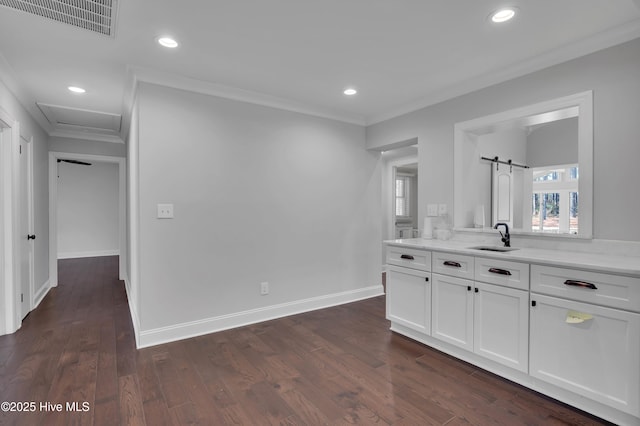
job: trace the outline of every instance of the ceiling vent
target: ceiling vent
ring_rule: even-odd
[[[0,5],[46,18],[94,32],[110,36],[114,36],[116,9],[118,0],[0,0]]]

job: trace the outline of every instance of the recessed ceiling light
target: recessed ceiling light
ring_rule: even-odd
[[[502,23],[508,21],[514,17],[516,12],[515,13],[515,9],[511,8],[504,8],[506,9],[502,9],[495,12],[491,15],[491,20],[495,23]]]
[[[74,93],[76,93],[81,94],[86,92],[86,90],[80,87],[74,86],[70,86],[69,85],[68,90]]]
[[[161,37],[158,39],[158,43],[163,46],[169,48],[174,48],[178,47],[178,42],[174,39],[170,37]]]
[[[351,96],[357,94],[357,90],[352,88],[348,88],[343,91],[343,93],[346,95]]]

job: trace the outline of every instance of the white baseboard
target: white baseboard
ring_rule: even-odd
[[[382,285],[376,285],[355,290],[332,294],[239,312],[171,326],[154,329],[141,332],[137,348],[142,348],[175,341],[252,324],[319,309],[326,308],[378,296],[384,294]]]
[[[134,334],[136,342],[136,347],[141,349],[140,342],[139,321],[139,317],[137,312],[136,301],[132,299],[131,283],[125,274],[124,280],[125,288],[127,295],[129,309],[134,330]]]
[[[92,251],[70,252],[64,252],[58,253],[58,259],[81,258],[89,257],[93,257],[110,256],[119,255],[119,250],[100,250],[96,251]]]
[[[50,280],[48,280],[44,283],[43,283],[39,290],[38,290],[34,293],[33,304],[32,310],[36,309],[44,298],[48,293],[51,288]]]

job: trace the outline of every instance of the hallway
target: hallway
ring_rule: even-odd
[[[212,425],[233,424],[256,425],[279,424],[301,425],[380,424],[424,425],[596,425],[604,422],[391,332],[384,316],[384,296],[136,351],[123,282],[117,280],[118,262],[117,256],[60,260],[59,265],[59,286],[50,291],[40,306],[27,317],[18,333],[0,337],[0,401],[23,402],[31,412],[0,412],[0,425],[176,425],[191,424]]]

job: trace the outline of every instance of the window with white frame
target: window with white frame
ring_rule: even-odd
[[[410,217],[411,215],[410,211],[411,183],[411,176],[406,174],[398,173],[395,180],[395,213],[396,217]]]
[[[577,164],[541,167],[532,169],[533,174],[532,193],[532,212],[531,229],[535,232],[552,232],[578,234],[578,205],[579,198],[578,188],[579,176]]]

